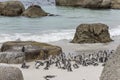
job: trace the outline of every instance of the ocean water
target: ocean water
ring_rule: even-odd
[[[26,40],[32,40],[42,42],[52,42],[66,39],[69,40],[73,38],[75,31],[77,26],[83,23],[103,23],[108,25],[110,31],[111,37],[114,36],[119,36],[120,34],[120,10],[115,10],[111,9],[105,10],[94,10],[82,8],[64,7],[59,7],[55,6],[54,1],[51,4],[48,2],[49,3],[43,1],[39,3],[46,12],[59,15],[60,16],[51,16],[36,18],[17,17],[6,17],[0,16],[0,42],[10,41],[13,40],[20,39],[25,41]],[[27,7],[32,3],[29,3],[29,4],[25,2],[26,0],[23,1],[23,2],[27,9]],[[43,3],[44,2],[44,4],[40,4]]]

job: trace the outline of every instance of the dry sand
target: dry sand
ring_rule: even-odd
[[[62,70],[55,67],[53,66],[49,68],[51,69],[47,70],[42,69],[45,67],[40,67],[39,69],[35,69],[34,62],[26,63],[31,66],[30,67],[29,69],[21,69],[20,66],[22,65],[12,65],[18,67],[22,70],[22,71],[24,78],[24,80],[45,80],[44,77],[44,76],[49,75],[53,75],[57,77],[50,79],[51,80],[99,80],[99,78],[101,74],[103,68],[102,65],[96,66],[97,67],[92,66],[84,67],[82,66],[81,65],[79,69],[73,69],[73,72],[69,72],[66,70]]]
[[[75,53],[86,52],[84,53],[90,52],[94,52],[102,50],[116,50],[117,46],[118,47],[120,43],[119,39],[120,41],[120,37],[112,37],[113,41],[108,43],[100,43],[86,44],[79,44],[73,43],[75,44],[71,43],[70,44],[70,40],[63,40],[55,42],[51,42],[50,44],[55,45],[62,47],[63,51],[63,52],[68,53]]]

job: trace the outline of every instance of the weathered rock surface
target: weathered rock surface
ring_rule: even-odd
[[[84,0],[73,0],[75,1],[71,0],[56,0],[56,5],[65,6],[78,6],[82,5],[83,1]]]
[[[102,72],[102,74],[100,78],[100,80],[120,80],[120,46],[119,46],[116,51],[116,53],[114,53],[111,57],[106,63],[104,68]]]
[[[82,6],[82,7],[91,8],[110,8],[110,6],[111,0],[84,0]]]
[[[111,3],[111,8],[116,9],[120,9],[120,0],[112,0]]]
[[[6,64],[0,64],[0,80],[24,80],[23,77],[21,70],[18,68],[10,66]]]
[[[0,52],[0,63],[6,63],[13,64],[14,63],[15,64],[24,62],[25,58],[25,53],[21,52]]]
[[[22,16],[24,16],[34,18],[38,17],[47,16],[49,14],[45,12],[40,6],[36,5],[31,5],[33,6],[27,7],[29,8],[25,10],[22,14]]]
[[[94,23],[96,24],[82,24],[77,27],[76,32],[74,38],[71,42],[74,43],[104,43],[112,41],[110,37],[109,31],[108,30],[108,26],[104,24],[98,23]]]
[[[94,8],[92,9],[96,8],[99,9],[104,8],[102,9],[111,8],[116,9],[120,9],[120,0],[56,0],[56,5],[65,6],[78,6],[88,8]]]
[[[23,4],[19,1],[7,1],[5,2],[0,2],[0,15],[7,16],[20,16],[23,12],[25,9]]]
[[[3,43],[2,47],[1,48],[2,53],[3,52],[7,52],[5,51],[10,52],[20,52],[24,51],[25,55],[25,59],[26,61],[30,61],[38,59],[45,59],[49,56],[52,55],[56,55],[61,53],[62,51],[62,49],[60,47],[51,45],[50,44],[42,43],[31,41],[9,41],[11,42],[7,42]],[[23,47],[24,45],[24,49],[23,51]]]
[[[110,8],[111,2],[111,0],[56,0],[56,5],[65,6],[79,6],[89,8]]]

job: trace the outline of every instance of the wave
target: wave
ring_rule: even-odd
[[[57,30],[59,31],[45,32],[36,34],[34,33],[35,34],[31,33],[19,33],[5,34],[0,34],[0,42],[2,43],[3,42],[10,41],[14,41],[19,39],[23,41],[29,41],[27,40],[31,41],[46,42],[52,42],[61,40],[65,39],[69,40],[73,38],[74,34],[75,31],[73,30],[60,30],[62,31]]]
[[[75,29],[69,29],[65,30],[59,30],[47,31],[43,31],[39,33],[10,33],[8,34],[4,33],[0,34],[0,42],[2,43],[3,42],[10,41],[14,41],[18,39],[22,40],[23,41],[29,41],[27,40],[31,41],[46,42],[52,42],[67,39],[65,40],[69,40],[73,39],[75,31]],[[110,33],[111,37],[116,36],[120,36],[120,26],[118,26],[110,29]]]
[[[55,0],[18,0],[21,1],[25,6],[29,6],[33,4],[36,5],[55,5]],[[0,2],[8,1],[10,0],[0,0]]]
[[[120,36],[120,25],[119,25],[115,27],[110,29],[110,35],[113,36]]]

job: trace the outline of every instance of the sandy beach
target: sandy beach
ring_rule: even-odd
[[[13,1],[5,0],[0,0],[0,49],[0,59],[1,63],[0,64],[2,68],[0,68],[0,80],[10,80],[110,80],[105,78],[106,79],[101,79],[101,76],[103,69],[107,69],[106,66],[109,67],[111,66],[107,66],[106,61],[109,62],[109,58],[111,58],[111,54],[119,53],[120,51],[115,52],[120,43],[120,0],[11,0]],[[108,73],[115,74],[112,71],[118,71],[120,68],[114,66],[110,68],[111,71],[105,72],[105,77],[109,75],[111,77],[116,77]],[[116,56],[115,59],[117,60],[113,60],[110,64],[118,66],[119,60]],[[8,70],[11,65],[13,69],[17,67],[16,71],[12,70]],[[42,59],[45,60],[41,62],[37,59]],[[17,79],[13,79],[14,75],[15,74]],[[113,67],[118,68],[118,70],[113,68]],[[113,78],[111,80],[118,80]],[[72,41],[74,43],[69,43]],[[19,70],[17,74],[17,69]],[[14,73],[10,75],[9,73]],[[6,66],[8,62],[7,67]],[[37,68],[36,66],[37,63]],[[4,65],[5,62],[5,66]]]
[[[97,66],[87,66],[87,67],[80,65],[78,69],[74,69],[74,67],[72,72],[68,72],[67,70],[63,70],[59,69],[54,65],[49,68],[49,70],[44,70],[44,67],[46,66],[42,66],[38,69],[35,68],[35,62],[30,62],[26,64],[30,66],[29,69],[23,69],[21,68],[21,64],[11,64],[9,65],[15,66],[21,69],[22,72],[24,77],[24,80],[34,80],[32,79],[39,80],[45,80],[44,76],[51,75],[56,77],[49,79],[50,80],[75,80],[73,79],[80,80],[99,80],[100,76],[102,72],[103,68],[102,64],[101,64]],[[115,50],[119,44],[118,45],[119,41],[119,38],[113,37],[113,41],[115,38],[116,40],[110,43],[102,44],[99,43],[95,44],[77,44],[69,43],[69,41],[67,40],[65,40],[54,42],[49,43],[55,45],[62,47],[63,51],[63,52],[67,53],[71,53],[69,52],[76,54],[76,53],[81,54],[83,52],[87,54],[87,53],[91,53],[101,50]]]
[[[53,66],[49,68],[51,69],[47,70],[42,69],[45,67],[40,67],[39,69],[35,69],[34,62],[26,63],[31,66],[30,67],[29,69],[21,69],[20,66],[22,65],[18,64],[20,65],[12,65],[18,67],[22,70],[22,71],[24,78],[24,80],[34,80],[32,79],[39,80],[45,80],[44,77],[44,76],[49,75],[53,75],[56,77],[54,78],[49,79],[52,80],[75,80],[73,79],[80,80],[99,80],[99,78],[101,74],[103,68],[102,65],[96,66],[97,67],[91,66],[86,67],[80,66],[80,68],[78,69],[74,69],[73,72],[67,72],[69,71],[59,69]]]
[[[119,45],[120,36],[114,37],[115,36],[111,37],[113,41],[108,43],[97,43],[91,44],[85,43],[87,44],[82,44],[70,43],[71,40],[62,40],[54,42],[52,42],[49,44],[56,45],[62,47],[63,52],[68,53],[81,53],[86,52],[84,53],[91,52],[92,53],[97,51],[104,50],[116,50],[116,49]]]

